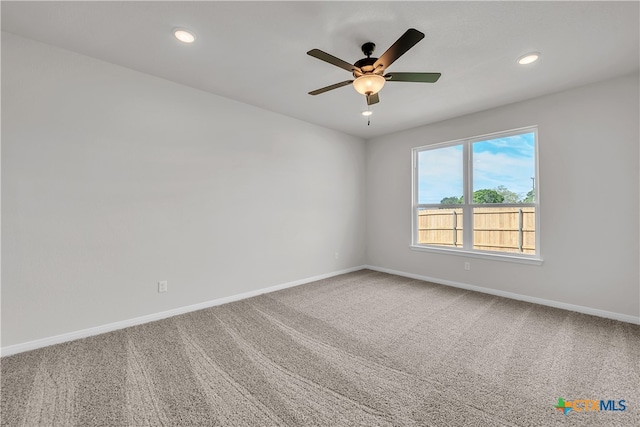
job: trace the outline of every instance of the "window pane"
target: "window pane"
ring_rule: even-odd
[[[437,204],[442,203],[443,199],[449,198],[461,201],[463,193],[463,149],[462,145],[461,145],[422,151],[418,153],[418,204]],[[451,203],[451,201],[446,201],[443,203]]]
[[[481,208],[473,208],[473,229],[474,249],[479,250],[535,254],[535,207],[483,207]]]
[[[418,209],[418,244],[426,244],[453,247],[463,247],[463,219],[462,208],[456,209]]]
[[[477,204],[498,203],[533,203],[535,179],[535,134],[532,132],[477,142],[472,143],[473,167],[473,203]]]

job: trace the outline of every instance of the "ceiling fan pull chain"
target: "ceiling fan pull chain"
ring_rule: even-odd
[[[369,114],[367,115],[367,119],[368,121],[367,126],[371,126],[370,125],[371,114]],[[367,112],[370,112],[370,106],[368,101],[367,102]],[[368,99],[368,95],[367,94],[367,99]]]

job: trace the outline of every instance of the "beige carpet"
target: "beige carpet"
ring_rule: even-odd
[[[108,334],[2,358],[1,413],[3,426],[305,426],[640,426],[640,326],[633,325],[364,270],[321,281]],[[626,411],[571,411],[566,415],[554,408],[560,396],[567,401],[578,399],[626,400]]]

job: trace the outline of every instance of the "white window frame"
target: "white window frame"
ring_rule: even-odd
[[[542,264],[540,240],[540,187],[538,153],[538,127],[536,125],[477,136],[412,148],[412,210],[411,214],[412,240],[410,247],[413,250],[496,260],[538,265]],[[471,149],[472,143],[534,132],[535,179],[533,203],[503,204],[473,204],[473,154]],[[535,254],[527,254],[511,252],[499,252],[475,249],[473,247],[473,207],[535,207]],[[464,203],[452,205],[432,204],[418,204],[418,156],[420,152],[448,147],[462,144],[463,150],[463,187]],[[418,213],[420,209],[429,208],[443,208],[463,208],[463,248],[454,248],[418,243]]]

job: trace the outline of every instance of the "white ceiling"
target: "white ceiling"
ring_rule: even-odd
[[[546,94],[639,70],[639,2],[185,2],[2,2],[2,30],[56,46],[353,135],[368,138]],[[390,71],[442,72],[442,78],[435,84],[389,82],[380,93],[381,102],[375,106],[370,127],[359,113],[366,108],[364,97],[348,86],[313,97],[306,92],[351,78],[350,73],[305,54],[315,47],[352,63],[364,56],[359,47],[368,40],[377,44],[377,57],[411,26],[425,33],[426,37],[390,67]],[[184,45],[172,38],[173,27],[189,28],[198,36],[195,45]],[[530,51],[542,51],[541,61],[526,67],[516,65],[516,58]]]

